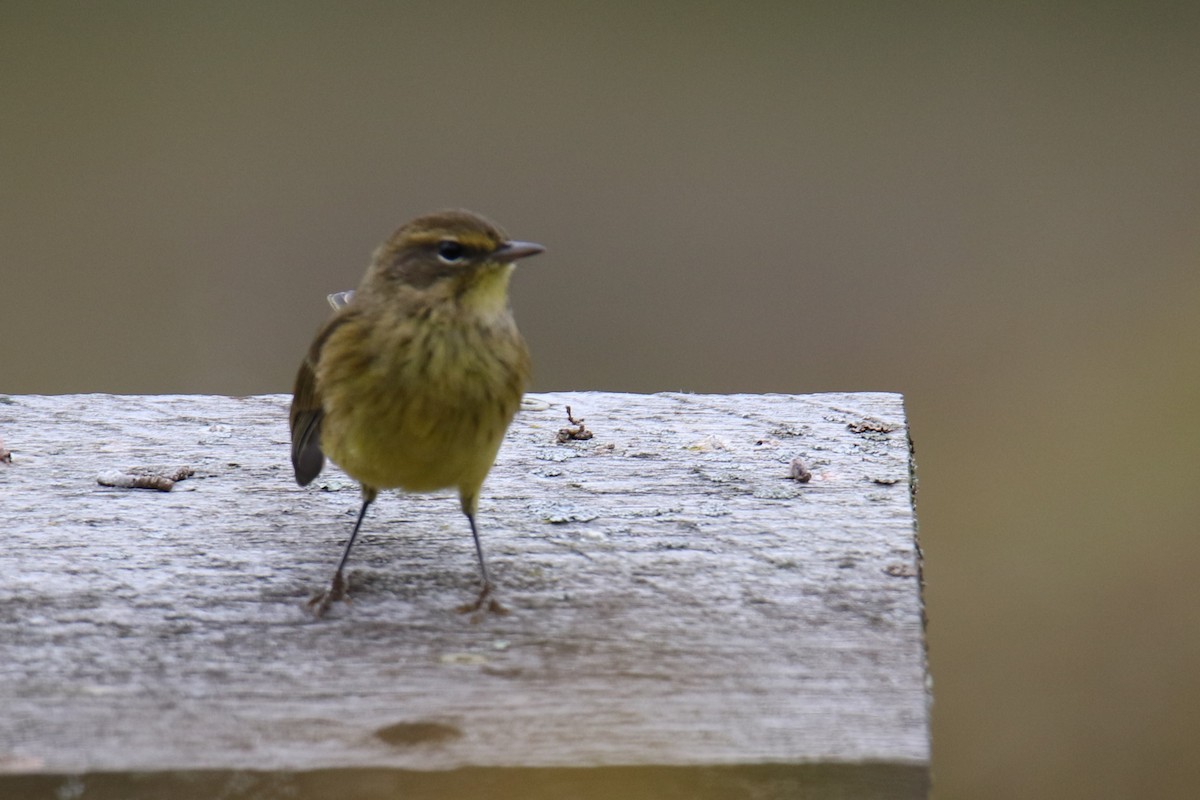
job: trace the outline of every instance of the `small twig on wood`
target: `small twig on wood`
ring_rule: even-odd
[[[877,419],[868,417],[861,420],[846,423],[850,431],[857,434],[868,433],[889,433],[894,432],[898,427],[894,424]]]
[[[145,468],[133,468],[124,472],[114,470],[102,473],[96,477],[99,485],[120,488],[151,489],[161,491],[171,491],[176,482],[183,480],[194,474],[194,470],[189,467],[181,467],[173,471],[167,472]]]
[[[890,576],[903,578],[910,577],[914,577],[918,575],[918,571],[915,565],[910,563],[894,562],[887,565],[884,569],[884,573]]]
[[[557,442],[562,443],[573,440],[587,440],[593,438],[593,433],[587,430],[585,426],[582,418],[576,419],[573,415],[569,404],[566,408],[567,418],[570,424],[576,427],[565,427],[559,430],[556,437]]]

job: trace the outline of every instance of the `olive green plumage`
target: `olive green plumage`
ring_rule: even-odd
[[[528,383],[531,362],[508,305],[508,284],[516,260],[542,252],[541,245],[513,241],[495,224],[466,211],[445,211],[420,217],[403,226],[377,250],[360,287],[320,330],[297,374],[291,410],[292,460],[298,484],[307,485],[319,474],[327,456],[362,485],[363,501],[358,524],[381,488],[416,492],[456,488],[476,541],[485,586],[473,608],[481,607],[492,591],[475,524],[479,492]],[[357,523],[330,590],[311,603],[318,616],[346,592],[341,570],[359,527]]]

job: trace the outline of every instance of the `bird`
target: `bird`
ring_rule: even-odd
[[[319,330],[299,368],[290,405],[291,457],[297,484],[310,485],[329,458],[361,486],[361,508],[329,587],[308,601],[308,608],[319,619],[336,601],[348,599],[345,566],[368,509],[382,490],[397,489],[416,494],[455,488],[475,543],[482,583],[478,597],[458,610],[508,613],[495,595],[476,521],[480,492],[530,379],[530,354],[511,313],[507,288],[517,261],[545,252],[541,244],[510,239],[502,228],[480,215],[464,210],[444,210],[420,216],[399,227],[376,251],[358,289],[329,296],[336,312]]]

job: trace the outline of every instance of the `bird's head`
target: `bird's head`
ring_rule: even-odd
[[[403,225],[376,251],[361,289],[382,297],[394,296],[398,293],[411,297],[414,293],[442,299],[454,299],[463,304],[485,308],[497,304],[502,307],[506,304],[508,278],[516,261],[543,252],[545,248],[537,243],[511,240],[499,226],[476,214],[461,210],[447,210],[421,216]]]

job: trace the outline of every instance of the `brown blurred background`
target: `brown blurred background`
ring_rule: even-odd
[[[331,291],[355,286],[374,246],[405,218],[447,205],[477,209],[551,251],[518,270],[513,304],[536,358],[538,389],[749,391],[897,390],[906,395],[921,474],[919,509],[926,567],[937,798],[1191,797],[1200,783],[1200,489],[1200,6],[1182,3],[905,4],[691,3],[7,3],[0,10],[0,392],[286,392]]]

